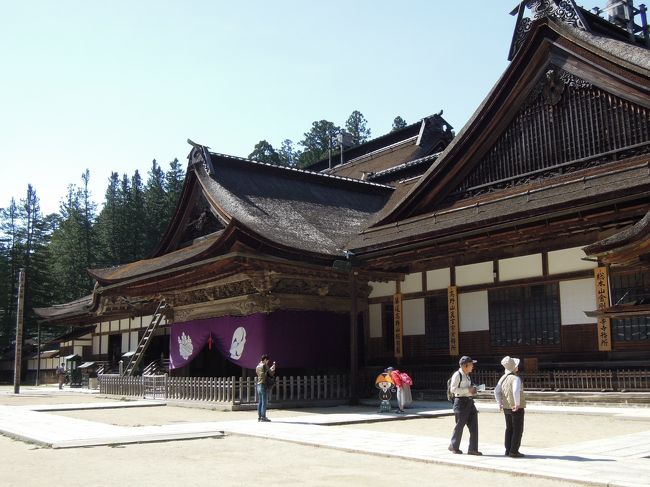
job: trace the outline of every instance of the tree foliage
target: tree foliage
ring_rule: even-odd
[[[400,116],[396,116],[393,121],[392,127],[391,131],[395,131],[403,128],[407,126],[407,122]]]
[[[359,145],[369,140],[371,135],[371,131],[367,126],[367,121],[361,112],[354,110],[346,121],[345,126],[346,131],[352,136],[352,141],[353,145]]]
[[[332,122],[325,120],[313,121],[310,131],[304,133],[304,138],[299,144],[305,148],[298,158],[298,167],[305,167],[318,161],[327,156],[328,152],[334,143],[336,136],[340,133],[341,129]]]
[[[269,142],[265,140],[260,140],[255,146],[253,152],[248,155],[249,159],[260,162],[276,165],[281,165],[280,157],[273,147]]]

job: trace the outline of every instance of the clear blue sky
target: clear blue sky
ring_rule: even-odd
[[[110,171],[146,174],[154,157],[166,171],[169,161],[177,157],[185,168],[188,151],[187,138],[209,146],[213,151],[246,157],[260,139],[266,139],[277,149],[286,137],[297,143],[315,120],[326,119],[342,126],[352,110],[362,111],[375,137],[389,131],[394,117],[400,114],[409,124],[444,109],[443,117],[459,131],[505,69],[515,18],[508,14],[517,2],[475,0],[455,1],[428,0],[395,2],[379,0],[337,1],[128,1],[22,1],[0,0],[0,160],[3,168],[0,183],[0,207],[7,207],[11,197],[24,198],[28,182],[36,188],[44,213],[56,212],[69,184],[81,185],[81,174],[89,168],[94,201],[102,202]]]

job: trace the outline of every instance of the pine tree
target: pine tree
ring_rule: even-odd
[[[285,139],[282,143],[281,147],[278,153],[280,164],[289,167],[295,167],[297,163],[300,153],[294,149],[294,143],[289,139]]]
[[[104,267],[117,264],[119,261],[120,246],[118,241],[114,238],[119,226],[119,176],[116,172],[112,172],[109,181],[105,194],[104,206],[97,218],[97,221],[95,226],[98,239],[98,263],[100,267]]]
[[[145,229],[145,220],[144,191],[142,179],[137,169],[131,178],[130,187],[130,194],[125,212],[128,217],[126,224],[127,231],[124,242],[128,249],[128,253],[126,259],[123,263],[136,261],[145,257],[144,249]]]
[[[166,174],[165,179],[165,188],[167,196],[167,216],[166,221],[169,222],[175,210],[182,191],[185,177],[185,172],[181,166],[177,158],[169,163],[169,169]]]
[[[248,155],[248,159],[269,164],[276,165],[280,165],[280,159],[279,155],[268,141],[264,140],[260,140],[255,146],[253,152]]]
[[[407,126],[407,122],[400,116],[396,116],[393,121],[392,127],[391,131],[395,131],[403,128]]]
[[[299,143],[304,147],[304,151],[300,155],[298,163],[298,167],[305,167],[317,162],[327,156],[333,141],[340,132],[340,128],[330,121],[324,120],[312,122],[312,129],[308,132],[304,133],[304,139]]]
[[[92,202],[88,188],[89,178],[89,171],[87,170],[82,176],[83,187],[70,185],[65,199],[61,202],[57,225],[53,233],[49,249],[51,262],[50,266],[52,274],[58,284],[55,288],[56,292],[54,302],[65,302],[79,298],[90,293],[94,282],[86,270],[98,266],[98,239],[96,234],[97,228],[94,224],[96,217],[96,205]]]
[[[144,191],[144,205],[145,211],[144,228],[145,232],[144,237],[144,245],[143,250],[145,255],[149,255],[157,245],[162,235],[168,224],[168,220],[167,195],[165,189],[165,174],[154,158],[152,162],[152,166],[148,173],[148,179]]]
[[[361,112],[354,110],[347,120],[345,126],[346,130],[352,137],[353,145],[359,145],[369,140],[371,133],[370,129],[367,126],[367,121]]]
[[[0,226],[0,230],[2,234],[2,239],[3,251],[5,259],[2,290],[3,288],[3,293],[0,297],[0,304],[2,316],[2,320],[0,323],[0,339],[8,345],[11,341],[15,333],[15,317],[17,293],[17,285],[18,271],[22,264],[21,244],[19,234],[18,207],[14,198],[12,198],[8,207],[3,209],[0,215],[1,219]]]
[[[48,248],[53,228],[53,220],[44,218],[40,209],[40,202],[35,190],[30,184],[27,189],[26,198],[21,200],[18,206],[18,240],[20,241],[22,257],[22,267],[25,271],[25,287],[24,324],[25,336],[36,336],[37,322],[33,307],[41,307],[51,302],[54,285],[49,272],[48,259],[49,255]]]

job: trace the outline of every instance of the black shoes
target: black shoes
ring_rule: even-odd
[[[483,455],[482,452],[481,452],[477,450],[473,451],[474,450],[468,450],[467,454],[470,455],[479,456]]]
[[[511,457],[512,458],[521,458],[525,456],[524,454],[517,452],[512,452],[507,455]]]
[[[259,419],[258,417],[258,422],[271,422],[271,420],[266,417],[260,417]]]
[[[455,454],[460,454],[464,453],[459,449],[455,449],[451,444],[449,447],[448,445],[448,450],[454,453]]]

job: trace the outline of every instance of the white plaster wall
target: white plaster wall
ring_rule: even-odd
[[[131,335],[127,332],[121,334],[121,353],[123,354],[130,350],[129,349],[129,335]]]
[[[425,302],[423,298],[418,298],[420,299],[403,300],[402,304],[403,320],[403,331],[404,335],[425,335]]]
[[[584,270],[593,269],[597,267],[597,262],[582,260],[586,256],[580,247],[576,247],[562,250],[548,252],[548,260],[549,274],[559,274],[568,272],[572,272]]]
[[[369,334],[370,338],[378,338],[382,337],[382,304],[369,304]]]
[[[81,358],[83,355],[83,347],[81,346],[74,346],[73,349],[73,353],[80,356]]]
[[[465,286],[479,284],[491,283],[494,281],[493,272],[493,263],[490,261],[481,263],[459,266],[455,267],[456,277],[456,286]]]
[[[119,329],[122,330],[128,330],[130,327],[130,319],[128,318],[124,319],[119,320]]]
[[[139,342],[139,335],[137,331],[130,333],[131,339],[131,343],[129,349],[129,351],[134,351],[137,349]]]
[[[488,295],[487,291],[480,291],[468,293],[459,293],[458,297],[459,315],[459,331],[463,332],[488,330],[489,326]]]
[[[372,282],[372,281],[368,283],[372,289],[369,295],[369,298],[389,296],[393,296],[396,291],[396,285],[395,281],[385,282]]]
[[[523,279],[533,277],[542,276],[543,274],[542,254],[534,254],[523,256],[499,260],[499,281],[505,281],[519,279]]]
[[[103,335],[102,337],[101,335],[100,346],[100,354],[107,354],[108,352],[108,335]]]
[[[589,278],[569,281],[561,281],[559,284],[561,312],[561,325],[596,323],[598,319],[585,316],[584,311],[592,311],[596,309],[597,305],[594,279]]]
[[[100,325],[100,331],[101,333],[105,333],[110,331],[110,321],[108,322],[102,322]]]
[[[421,271],[416,273],[405,275],[405,281],[401,282],[400,287],[401,293],[413,293],[422,291],[422,275]]]
[[[434,290],[447,289],[450,285],[451,282],[450,277],[450,268],[445,268],[443,269],[430,270],[426,272],[427,284],[427,290]]]
[[[150,323],[153,317],[153,315],[148,315],[146,316],[142,316],[141,319],[139,326],[137,323],[133,326],[145,327],[146,328]],[[166,318],[162,321],[165,322]]]
[[[93,355],[96,355],[100,353],[99,344],[99,336],[94,336],[92,340],[92,351]]]

